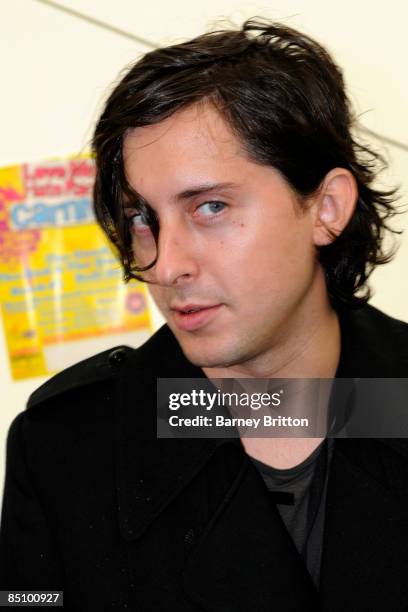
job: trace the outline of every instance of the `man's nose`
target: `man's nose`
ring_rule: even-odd
[[[170,286],[179,285],[191,281],[196,275],[198,270],[196,250],[191,232],[180,223],[174,221],[160,227],[157,247],[158,251],[157,256],[157,261],[152,270],[154,278],[154,282],[162,286]]]

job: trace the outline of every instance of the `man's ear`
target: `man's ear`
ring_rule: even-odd
[[[358,190],[356,181],[352,173],[346,169],[342,168],[333,168],[325,177],[320,187],[314,202],[315,208],[315,220],[313,234],[314,244],[317,246],[322,246],[330,244],[344,229],[353,215],[358,197]]]

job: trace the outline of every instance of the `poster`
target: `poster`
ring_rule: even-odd
[[[34,376],[49,375],[95,353],[120,344],[137,346],[150,336],[152,330],[145,286],[136,280],[124,285],[119,261],[115,258],[103,233],[94,220],[91,201],[94,173],[93,161],[88,155],[68,159],[26,164],[0,169],[0,294],[1,314],[8,352],[12,378],[16,380]]]

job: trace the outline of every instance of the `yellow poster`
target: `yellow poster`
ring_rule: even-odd
[[[69,159],[26,164],[0,169],[0,304],[12,375],[14,379],[50,374],[104,349],[121,344],[135,346],[146,340],[152,330],[144,285],[136,280],[124,285],[119,262],[111,251],[107,241],[94,219],[91,201],[94,173],[93,160],[86,156]]]

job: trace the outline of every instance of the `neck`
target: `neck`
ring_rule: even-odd
[[[334,378],[339,363],[341,340],[338,316],[330,303],[323,277],[312,296],[298,311],[297,315],[281,325],[282,332],[280,337],[266,354],[246,362],[226,367],[202,368],[208,378]],[[263,438],[244,437],[240,440],[247,454],[273,467],[285,469],[297,465],[309,456],[324,438],[301,438],[291,437],[281,438],[277,437]],[[323,409],[323,414],[327,409],[327,404]]]

